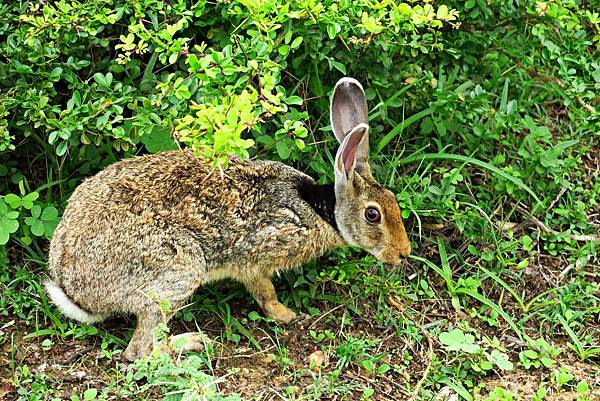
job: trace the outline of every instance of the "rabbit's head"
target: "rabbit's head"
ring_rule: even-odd
[[[372,176],[368,162],[369,145],[368,109],[364,92],[360,83],[354,79],[345,77],[339,80],[336,85],[331,100],[331,127],[340,144],[335,160],[335,195],[336,199],[335,214],[336,223],[345,241],[352,245],[359,246],[372,254],[385,263],[398,265],[402,257],[406,257],[410,254],[411,248],[394,194],[376,182]]]

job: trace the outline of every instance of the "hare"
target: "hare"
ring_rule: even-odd
[[[137,326],[123,356],[129,361],[152,352],[155,343],[153,328],[173,315],[160,310],[157,300],[168,300],[173,311],[181,307],[201,285],[228,277],[243,283],[267,316],[284,324],[295,319],[296,314],[279,302],[271,278],[274,273],[298,266],[330,249],[347,244],[359,246],[386,263],[397,265],[411,250],[398,205],[393,194],[373,179],[368,162],[369,136],[367,103],[361,83],[347,76],[337,82],[331,99],[331,127],[340,144],[335,159],[335,183],[321,185],[305,174],[279,162],[232,159],[229,167],[222,176],[188,150],[167,151],[120,161],[84,181],[74,192],[50,243],[49,268],[51,279],[45,283],[49,297],[67,317],[86,323],[98,322],[112,315],[131,314],[137,316]],[[202,345],[198,334],[188,333],[187,350],[200,349]]]

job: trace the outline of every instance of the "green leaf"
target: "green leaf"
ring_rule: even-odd
[[[19,222],[16,220],[6,219],[2,223],[6,229],[9,233],[13,233],[16,232],[19,226]]]
[[[56,148],[56,153],[58,156],[62,156],[66,153],[68,146],[68,142],[66,141],[61,141]]]
[[[96,399],[97,395],[97,391],[95,388],[92,388],[85,390],[83,394],[84,398],[85,401],[92,401]]]
[[[334,24],[328,24],[327,27],[327,32],[329,39],[333,39],[332,40],[336,37],[336,28]]]
[[[346,74],[346,69],[344,65],[343,64],[332,59],[328,59],[328,61],[330,68],[334,68],[341,72],[342,74]]]
[[[187,62],[190,67],[190,72],[194,72],[200,69],[201,67],[198,57],[194,54],[192,54],[188,57]],[[153,52],[153,56],[159,54],[155,52],[154,54]]]
[[[381,364],[377,369],[377,373],[380,374],[384,374],[387,372],[391,369],[391,366],[387,364]]]
[[[303,103],[303,101],[301,97],[297,96],[289,96],[288,98],[287,96],[286,103],[289,105],[302,105]]]
[[[290,157],[291,152],[289,148],[286,143],[283,142],[285,141],[280,141],[276,143],[276,149],[278,154],[280,158],[284,160]]]
[[[585,381],[581,381],[577,384],[576,389],[577,393],[582,394],[582,395],[587,393],[589,390],[589,386],[587,382]]]
[[[43,236],[45,233],[45,229],[44,225],[42,221],[38,219],[34,219],[31,226],[31,232],[36,236]]]
[[[3,200],[7,203],[13,208],[17,208],[17,207],[21,206],[21,198],[17,195],[11,193],[4,196]]]
[[[20,62],[13,58],[12,63],[15,68],[15,71],[20,74],[29,74],[33,73],[33,71],[31,67]]]
[[[10,234],[7,229],[7,228],[4,224],[0,223],[0,245],[4,245],[8,242],[10,235]]]
[[[33,201],[34,201],[39,198],[39,193],[35,192],[33,192],[24,196],[21,201],[22,205],[25,209],[31,209],[34,205]]]
[[[298,48],[303,41],[303,37],[299,36],[301,37],[296,37],[292,42],[290,46],[293,50],[294,49]]]
[[[59,80],[63,71],[64,70],[60,67],[55,67],[51,72],[48,77],[49,80],[53,82],[55,82]]]
[[[512,362],[510,361],[509,356],[505,353],[497,350],[493,350],[490,354],[486,354],[487,359],[492,363],[502,370],[506,370],[508,371],[513,370],[514,366]]]
[[[481,360],[479,364],[482,370],[486,371],[491,369],[493,368],[493,364],[489,361],[485,360]]]
[[[478,352],[480,348],[475,342],[475,337],[470,334],[465,334],[462,330],[458,329],[454,329],[449,332],[444,332],[439,335],[439,339],[442,344],[446,346],[448,350],[455,351],[461,351],[469,353],[473,353]]]
[[[58,211],[55,207],[51,206],[47,206],[43,211],[41,215],[41,220],[48,221],[56,220],[58,216]]]
[[[287,56],[290,50],[290,46],[285,44],[283,44],[279,46],[277,50],[278,50],[279,54],[284,55],[282,56]]]
[[[369,372],[372,372],[374,369],[374,363],[372,360],[366,359],[368,360],[363,360],[361,363],[362,367]]]
[[[252,321],[256,321],[261,319],[261,317],[259,313],[255,311],[251,311],[248,315],[248,318]]]
[[[547,368],[551,368],[553,366],[554,362],[551,358],[545,357],[541,357],[543,358],[540,358],[541,363]]]
[[[5,213],[5,217],[8,219],[10,219],[14,220],[18,218],[19,214],[19,212],[17,211],[10,211]]]
[[[150,133],[142,136],[141,141],[149,152],[154,153],[161,151],[168,150],[174,150],[178,148],[175,142],[172,137],[171,130],[160,127],[155,127]]]
[[[113,76],[111,72],[109,72],[105,75],[101,73],[98,72],[93,75],[93,78],[96,83],[101,86],[105,88],[109,88],[112,82],[113,78]]]
[[[447,6],[442,4],[443,5],[440,5],[437,11],[437,18],[440,19],[446,19],[448,16],[448,8]]]
[[[37,219],[40,217],[42,209],[41,208],[39,205],[36,205],[32,207],[31,212],[31,216]]]
[[[95,82],[102,86],[108,86],[108,81],[102,73],[98,72],[93,75],[93,78]]]
[[[38,199],[39,197],[39,193],[35,191],[24,196],[22,199],[28,201],[34,201]]]
[[[527,358],[532,359],[536,359],[538,358],[538,354],[536,351],[532,350],[527,350],[523,351],[523,353]]]

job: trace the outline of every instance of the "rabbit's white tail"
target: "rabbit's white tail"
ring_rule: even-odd
[[[81,322],[90,324],[104,320],[104,316],[100,315],[93,315],[85,311],[75,304],[64,292],[62,288],[53,281],[49,280],[44,283],[47,293],[54,304],[57,305],[64,315],[70,318]]]

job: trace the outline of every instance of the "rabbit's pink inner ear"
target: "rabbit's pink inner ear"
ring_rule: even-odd
[[[352,131],[349,135],[344,148],[342,152],[342,160],[345,172],[347,176],[348,176],[355,166],[356,158],[357,151],[363,139],[366,132],[365,128],[360,127]]]

